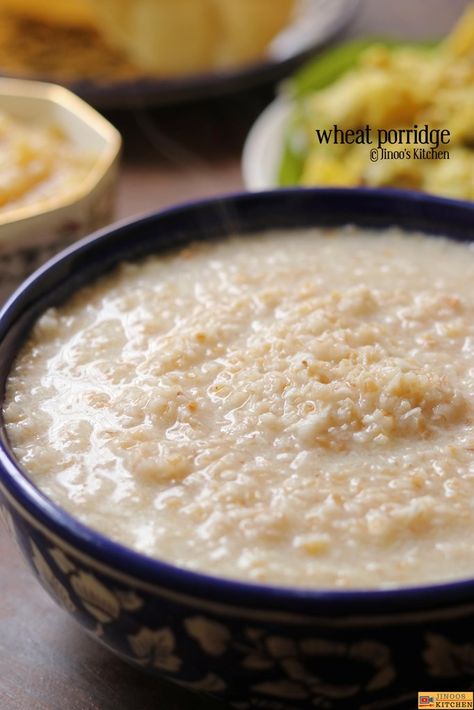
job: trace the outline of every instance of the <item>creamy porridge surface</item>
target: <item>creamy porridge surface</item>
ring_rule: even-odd
[[[349,228],[230,238],[219,243],[195,244],[181,251],[126,265],[77,293],[66,305],[45,312],[16,362],[8,383],[5,416],[9,435],[18,459],[45,493],[85,523],[142,552],[188,568],[254,581],[311,587],[383,587],[474,576],[474,249],[468,245],[391,230],[378,234]]]

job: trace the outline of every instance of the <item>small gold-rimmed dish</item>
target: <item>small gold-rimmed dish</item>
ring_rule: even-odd
[[[61,175],[57,176],[54,189],[41,191],[37,189],[34,198],[14,199],[0,207],[0,301],[4,299],[18,282],[58,250],[78,238],[110,222],[113,216],[114,198],[121,138],[117,130],[97,112],[69,91],[55,84],[2,78],[0,82],[0,111],[7,117],[8,127],[17,126],[25,131],[43,128],[61,137],[63,144],[70,148],[76,161],[85,160],[77,174],[77,180],[63,180]],[[3,179],[7,181],[10,174],[7,164]],[[31,152],[32,147],[26,144],[25,153]],[[12,172],[20,170],[17,163]]]

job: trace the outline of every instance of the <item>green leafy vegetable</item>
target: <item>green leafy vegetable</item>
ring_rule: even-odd
[[[307,153],[307,146],[301,141],[295,140],[296,136],[303,136],[301,126],[297,126],[295,120],[292,125],[285,130],[284,148],[279,168],[278,181],[278,185],[284,187],[292,186],[299,183],[302,174]]]
[[[344,43],[329,50],[312,60],[295,74],[285,87],[291,97],[295,102],[295,109],[290,123],[286,128],[283,143],[282,157],[277,178],[279,186],[290,186],[299,184],[307,155],[308,145],[304,138],[304,126],[302,106],[302,99],[311,94],[328,86],[336,81],[354,66],[362,52],[371,46],[378,45],[391,49],[409,46],[430,50],[438,46],[438,41],[427,41],[409,42],[386,38],[359,38]]]
[[[295,98],[299,98],[326,87],[338,79],[353,67],[362,52],[373,45],[380,45],[389,49],[411,46],[423,49],[431,49],[437,45],[438,41],[425,41],[409,42],[386,38],[360,38],[345,42],[329,50],[312,60],[296,73],[289,83],[290,94]]]

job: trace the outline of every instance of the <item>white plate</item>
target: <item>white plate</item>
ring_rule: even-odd
[[[242,169],[244,185],[249,191],[259,191],[278,187],[278,174],[284,143],[285,126],[289,119],[292,108],[290,101],[283,98],[278,98],[263,111],[253,126],[245,142],[242,159]]]

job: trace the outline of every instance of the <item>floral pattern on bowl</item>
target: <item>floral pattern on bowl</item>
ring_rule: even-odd
[[[275,630],[269,631],[267,622],[261,623],[244,609],[234,609],[229,619],[217,605],[203,610],[199,599],[176,600],[173,595],[161,597],[159,587],[153,590],[132,577],[126,584],[111,570],[79,555],[28,519],[17,506],[2,505],[0,516],[27,556],[41,584],[62,608],[77,618],[87,630],[129,662],[173,680],[188,688],[230,699],[236,708],[273,708],[279,710],[298,708],[382,708],[380,696],[403,702],[406,694],[413,706],[415,689],[400,693],[399,680],[406,676],[407,664],[418,687],[453,687],[467,689],[474,687],[474,644],[472,640],[474,609],[429,615],[429,625],[421,625],[416,635],[411,634],[411,647],[404,651],[403,644],[389,644],[387,637],[388,629],[380,619],[380,625],[364,628],[363,618],[350,633],[332,628],[311,628],[304,616],[296,626],[275,614],[272,619]],[[392,639],[403,637],[403,622],[400,628],[390,623]],[[418,626],[416,614],[407,619],[408,626]],[[236,672],[231,684],[226,679],[230,667]],[[427,615],[422,612],[418,617],[421,623]]]

